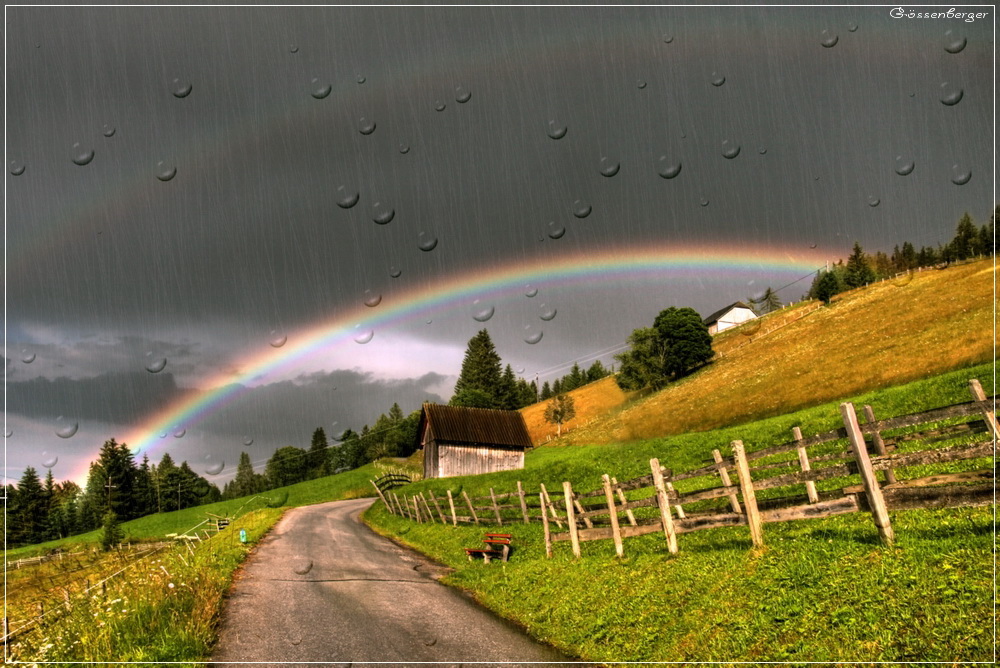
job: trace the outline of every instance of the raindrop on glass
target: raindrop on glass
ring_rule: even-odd
[[[707,207],[709,203],[708,199],[703,197],[700,201],[700,205],[703,207]]]
[[[833,33],[828,30],[823,30],[821,33],[821,37],[820,42],[823,47],[828,48],[832,48],[838,43],[839,39],[838,35]]]
[[[6,438],[8,438],[12,437],[13,433],[13,429],[11,427],[7,426],[4,433]]]
[[[523,374],[525,371],[525,367],[519,367],[516,369],[516,373],[521,374]]]
[[[95,155],[94,151],[91,149],[86,149],[82,147],[80,143],[75,143],[72,148],[73,150],[73,154],[72,161],[79,166],[84,166],[90,163],[93,159]]]
[[[79,426],[77,422],[73,422],[65,419],[61,416],[58,416],[56,423],[56,427],[55,434],[61,438],[67,439],[72,437],[77,433]]]
[[[159,434],[159,438],[163,439],[167,437],[168,436],[168,432],[166,431],[161,431]]]
[[[543,332],[540,330],[535,330],[530,326],[526,326],[525,330],[525,334],[523,339],[525,343],[532,344],[532,345],[537,344],[541,340],[543,336]]]
[[[445,110],[446,109],[446,105],[444,102],[440,101],[436,101],[435,106],[436,111],[441,112]]]
[[[58,462],[58,456],[51,454],[47,451],[42,451],[42,467],[49,469],[55,467]]]
[[[387,224],[393,220],[395,213],[393,208],[382,205],[380,202],[375,202],[373,220],[376,224],[383,225]]]
[[[561,238],[565,235],[566,231],[565,227],[558,225],[555,221],[551,221],[548,225],[549,225],[548,234],[549,238],[556,240]]]
[[[346,187],[342,185],[337,188],[337,197],[336,204],[341,208],[348,209],[354,206],[358,203],[360,195],[358,191],[348,191]]]
[[[526,288],[525,296],[529,298],[535,297],[538,293],[538,289],[532,286],[528,285]]]
[[[867,202],[870,207],[877,207],[880,203],[880,199],[874,196],[869,196]]]
[[[399,152],[402,154],[406,154],[410,151],[410,147],[408,145],[404,144],[401,143],[398,148]]]
[[[273,347],[278,348],[283,346],[287,341],[287,335],[286,335],[278,330],[272,330],[270,333],[268,343]]]
[[[611,177],[617,175],[620,170],[620,163],[612,159],[606,157],[602,157],[600,163],[600,172],[602,176]]]
[[[418,246],[420,250],[427,252],[434,250],[438,244],[438,239],[434,236],[421,231],[418,236]]]
[[[293,568],[293,569],[296,574],[303,575],[309,573],[313,566],[313,562],[310,560],[297,560]],[[299,644],[294,641],[293,639],[293,644]],[[301,639],[298,640],[301,642]]]
[[[733,159],[739,155],[741,148],[737,143],[726,140],[722,144],[722,156],[728,159]]]
[[[289,49],[290,53],[294,54],[299,52],[299,47],[296,45],[290,45]]]
[[[555,308],[546,306],[544,303],[540,305],[541,312],[539,316],[541,320],[546,321],[551,321],[556,317],[557,311]]]
[[[15,160],[11,160],[9,164],[9,170],[11,175],[15,176],[19,176],[23,174],[25,170],[25,165]]]
[[[951,29],[945,32],[946,43],[943,50],[951,54],[956,54],[964,50],[967,44],[967,39],[963,36],[956,35]]]
[[[244,437],[243,441],[242,441],[244,446],[250,446],[254,443],[254,439],[250,437]]]
[[[311,89],[310,94],[316,99],[324,99],[332,92],[332,85],[322,82],[318,77],[311,80]]]
[[[463,104],[469,101],[472,95],[471,92],[466,89],[462,86],[458,86],[456,89],[456,101]]]
[[[720,87],[724,84],[726,80],[725,76],[719,74],[715,72],[713,72],[711,80],[711,84],[716,87]]]
[[[956,185],[965,185],[971,180],[972,176],[971,170],[964,169],[960,165],[956,164],[952,166],[952,176],[951,181]]]
[[[361,134],[366,136],[371,134],[375,131],[376,127],[376,123],[367,119],[363,116],[359,121],[359,130]]]
[[[672,162],[666,155],[662,155],[658,161],[658,174],[665,179],[674,179],[681,171],[682,166],[680,162]]]
[[[370,342],[373,338],[374,334],[374,330],[365,329],[357,329],[353,337],[354,341],[359,344],[366,344]],[[360,328],[360,325],[355,327]]]
[[[400,274],[402,273],[400,269],[395,267],[391,267],[389,274],[391,278],[398,278],[402,275]]]
[[[163,161],[157,162],[156,171],[156,177],[163,182],[171,181],[176,175],[177,171],[176,167],[167,164]]]
[[[912,282],[914,272],[910,271],[905,271],[893,277],[892,284],[897,287],[904,287],[908,285]]]
[[[645,81],[641,80],[637,80],[637,85],[638,89],[645,89],[647,85]]]
[[[947,106],[953,106],[958,104],[962,99],[964,95],[964,92],[962,88],[952,85],[946,82],[941,85],[941,103]]]
[[[158,358],[154,357],[152,351],[146,353],[146,362],[145,369],[151,373],[158,373],[164,369],[167,363],[167,358]]]
[[[472,318],[478,322],[485,322],[491,319],[495,312],[495,307],[491,305],[480,304],[480,300],[475,300],[473,304],[473,311]]]
[[[894,170],[898,175],[903,176],[909,175],[915,169],[915,162],[912,160],[898,155],[895,160],[895,165]]]
[[[210,475],[217,475],[221,473],[225,467],[224,461],[220,461],[208,463],[205,467],[205,472]]]
[[[859,26],[855,23],[850,23],[848,27],[848,31],[853,33],[857,31],[858,27]]]
[[[360,74],[358,74],[356,78],[357,83],[360,85],[365,83],[366,81],[366,77]]]
[[[583,219],[590,215],[592,211],[591,205],[583,200],[576,200],[573,205],[573,215],[578,218]]]
[[[172,82],[172,94],[178,98],[186,98],[192,91],[192,84],[181,80],[176,77]]]
[[[382,295],[378,293],[375,293],[370,290],[366,290],[364,293],[364,302],[365,306],[374,308],[380,304],[382,300]]]
[[[663,38],[663,42],[667,44],[671,44],[674,40],[674,36],[670,34],[664,34]]]
[[[175,426],[173,429],[173,436],[176,438],[182,438],[186,433],[186,429]]]
[[[36,354],[26,349],[21,350],[22,358],[22,362],[25,364],[29,364],[33,362],[36,358]]]
[[[550,120],[548,124],[548,129],[547,134],[551,139],[558,140],[564,137],[567,133],[567,126],[560,125],[554,120]]]
[[[105,124],[103,127],[103,135],[108,138],[114,136],[116,132],[116,127],[110,124]]]
[[[760,155],[765,155],[767,152],[767,148],[762,146],[762,147],[759,148],[758,151]]]

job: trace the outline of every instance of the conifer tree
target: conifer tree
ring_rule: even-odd
[[[490,408],[499,407],[500,399],[498,389],[501,385],[502,374],[500,357],[497,353],[487,330],[483,328],[468,343],[461,370],[450,405]]]

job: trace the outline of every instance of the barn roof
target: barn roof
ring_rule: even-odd
[[[710,325],[718,321],[721,317],[734,308],[738,308],[739,307],[748,309],[754,311],[751,307],[740,301],[738,301],[723,308],[713,313],[704,319],[703,322],[706,325]]]
[[[417,438],[422,438],[426,426],[430,425],[435,440],[454,443],[526,448],[532,445],[522,413],[515,411],[447,406],[425,403],[422,408]]]

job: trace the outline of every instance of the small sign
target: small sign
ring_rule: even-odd
[[[246,529],[240,529],[239,534],[241,544],[242,543],[246,543],[247,541],[247,534]]]

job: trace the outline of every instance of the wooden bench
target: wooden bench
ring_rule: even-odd
[[[469,560],[472,561],[474,556],[482,556],[485,563],[489,563],[492,557],[500,557],[504,563],[508,561],[511,548],[511,534],[486,533],[483,542],[491,547],[484,549],[465,548]]]

